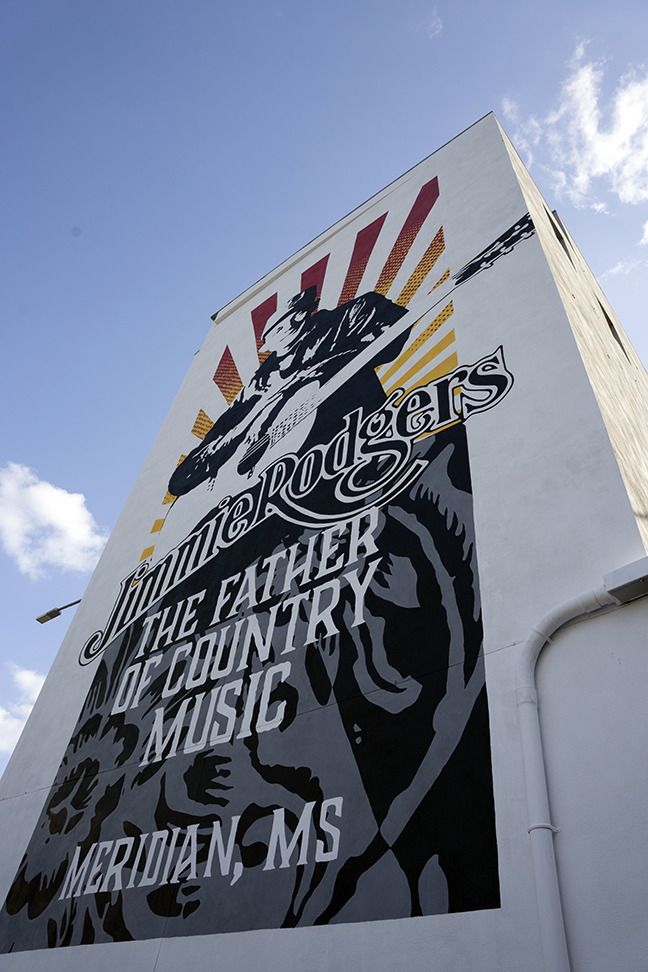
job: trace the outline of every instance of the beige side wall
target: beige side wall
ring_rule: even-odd
[[[600,409],[628,492],[644,545],[648,551],[648,375],[589,267],[560,220],[555,217],[534,183],[510,141],[500,126],[500,130],[563,303]]]

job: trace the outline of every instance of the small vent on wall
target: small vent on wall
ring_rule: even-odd
[[[612,335],[622,350],[628,360],[630,360],[623,343],[613,322],[605,310],[600,300],[597,297],[597,302],[598,302]]]

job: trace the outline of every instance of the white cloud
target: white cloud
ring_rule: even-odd
[[[6,553],[14,559],[20,571],[35,579],[45,575],[47,566],[69,571],[84,572],[93,569],[108,536],[100,530],[85,505],[85,497],[78,493],[71,493],[40,479],[31,468],[17,463],[10,462],[0,470],[0,540]]]
[[[436,36],[441,34],[443,25],[436,6],[432,10],[431,18],[426,28],[428,37],[432,39]]]
[[[502,109],[505,117],[515,123],[519,121],[519,111],[517,103],[505,96],[502,100]]]
[[[645,222],[643,229],[643,234],[641,240],[639,241],[639,245],[648,245],[648,222]]]
[[[543,117],[532,116],[520,122],[517,105],[508,98],[503,103],[504,115],[520,126],[512,137],[517,147],[527,154],[531,163],[535,154],[549,160],[546,166],[553,178],[553,188],[558,196],[565,196],[577,207],[590,207],[598,211],[607,211],[607,204],[599,197],[603,191],[610,190],[623,203],[638,204],[648,201],[648,72],[632,70],[620,78],[610,99],[605,103],[601,91],[605,70],[605,61],[584,61],[586,42],[580,42],[569,64],[571,72],[561,87],[558,106]]]
[[[11,754],[45,680],[45,676],[31,670],[22,668],[10,661],[7,665],[11,672],[14,683],[19,692],[19,698],[7,708],[0,706],[0,754]]]
[[[601,275],[602,280],[611,277],[621,275],[626,275],[632,272],[642,265],[642,261],[638,260],[625,261],[621,260],[607,271]]]

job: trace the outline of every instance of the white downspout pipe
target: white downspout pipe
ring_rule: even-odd
[[[535,666],[541,650],[559,628],[575,618],[595,612],[608,605],[621,605],[648,594],[648,556],[603,576],[603,584],[562,603],[546,614],[531,631],[518,657],[516,694],[520,723],[523,762],[528,809],[530,838],[545,972],[571,972],[558,881],[553,839],[556,828],[551,825],[550,812],[538,712],[538,698],[535,683]]]
[[[594,612],[607,605],[617,603],[604,586],[588,591],[562,603],[546,614],[531,631],[518,658],[516,698],[519,716],[531,846],[545,972],[570,972],[570,967],[552,836],[556,831],[551,822],[538,711],[538,699],[535,683],[535,666],[541,650],[558,628],[577,617]]]

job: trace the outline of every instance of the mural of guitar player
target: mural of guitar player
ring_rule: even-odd
[[[180,464],[169,481],[176,521],[186,523],[185,538],[156,564],[144,563],[125,578],[106,627],[87,642],[100,661],[79,721],[0,918],[1,951],[428,915],[499,907],[500,899],[480,608],[465,419],[499,402],[513,384],[501,350],[407,392],[385,392],[375,370],[402,354],[412,327],[407,309],[370,290],[332,310],[320,309],[316,286],[293,296],[284,315],[268,323],[262,339],[270,354],[202,441]],[[461,284],[507,251],[511,230],[453,279]],[[515,242],[534,231],[517,223]]]

